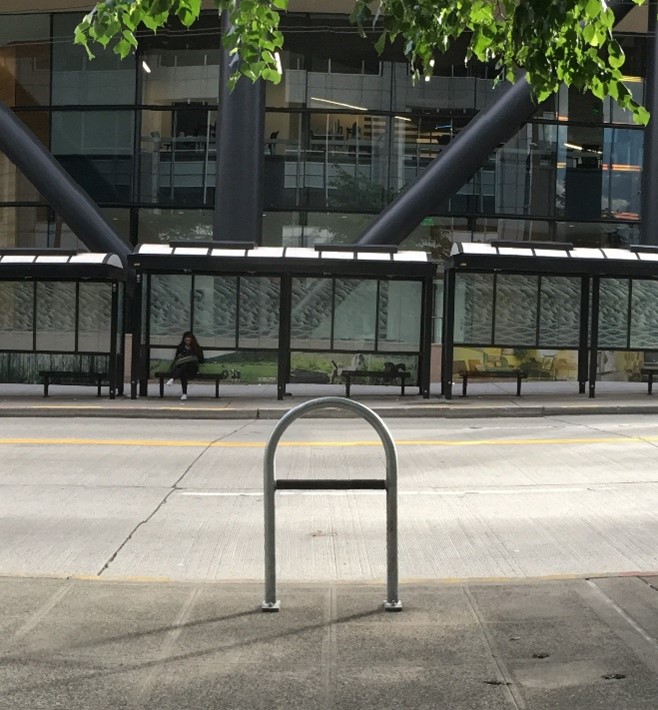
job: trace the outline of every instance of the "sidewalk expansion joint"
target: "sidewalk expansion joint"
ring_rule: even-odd
[[[518,710],[526,710],[527,706],[524,698],[515,684],[512,675],[504,661],[501,653],[492,635],[489,631],[478,604],[469,588],[467,583],[463,590],[472,612],[476,618],[482,634],[488,647],[492,659],[498,670],[499,675],[503,679],[500,682],[501,689],[507,698],[514,706]]]
[[[658,668],[658,640],[652,635],[626,611],[620,606],[592,579],[587,579],[584,586],[579,587],[581,595],[589,605],[592,610],[631,648],[650,670],[655,673]]]

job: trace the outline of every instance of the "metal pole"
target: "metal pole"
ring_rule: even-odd
[[[142,273],[135,273],[135,279],[132,302],[132,329],[131,352],[131,383],[130,396],[134,401],[137,397],[140,375],[141,342],[142,336]]]
[[[589,358],[589,398],[595,398],[595,387],[597,371],[598,341],[599,319],[600,287],[600,277],[595,275],[592,279],[591,320],[591,334]]]
[[[643,160],[641,180],[641,211],[640,242],[644,244],[658,244],[658,231],[656,227],[658,220],[658,202],[655,197],[658,190],[658,158],[655,153],[658,148],[658,45],[657,20],[658,4],[657,0],[650,0],[648,4],[648,64],[646,78],[646,90],[645,105],[652,115],[649,123],[644,129]]]
[[[454,266],[447,266],[444,272],[444,312],[442,352],[443,358],[442,381],[442,387],[444,396],[446,400],[452,399],[453,374],[454,348],[454,329],[455,307],[455,298],[456,278]]]
[[[587,361],[588,355],[589,308],[589,297],[590,281],[588,277],[581,277],[580,314],[578,360],[578,371],[579,393],[584,395],[588,376],[588,365]]]
[[[115,395],[117,388],[117,346],[118,322],[118,300],[119,284],[116,280],[111,283],[111,325],[110,329],[111,337],[108,376],[109,374],[109,393],[110,399],[115,399]]]
[[[277,424],[267,443],[264,460],[265,599],[261,607],[263,611],[279,611],[281,602],[276,598],[275,506],[276,477],[275,460],[276,449],[283,434],[292,423],[305,414],[314,410],[333,407],[351,410],[371,424],[379,436],[384,448],[386,458],[387,532],[387,596],[383,607],[388,611],[398,611],[402,609],[398,591],[397,494],[397,451],[391,435],[383,420],[373,411],[364,405],[346,398],[336,397],[322,397],[304,403],[287,412]],[[329,489],[346,489],[345,481],[327,480],[323,482],[313,481],[312,488],[317,489],[319,483]],[[356,481],[359,488],[380,488],[380,480],[375,479],[371,481]],[[304,482],[296,481],[287,481],[286,489],[295,488],[305,488]]]
[[[243,75],[231,92],[228,85],[229,76],[234,70],[232,64],[233,58],[222,48],[220,63],[220,80],[216,140],[216,182],[213,236],[214,240],[241,241],[258,244],[262,244],[262,230],[264,154],[265,86],[262,80],[252,82]],[[225,11],[222,15],[222,33],[228,32],[229,27],[228,15]]]
[[[76,236],[92,251],[109,252],[117,254],[125,265],[131,248],[110,225],[91,198],[69,175],[36,137],[17,117],[11,110],[0,101],[0,148],[25,176],[37,189],[68,225]]]
[[[434,300],[434,282],[432,278],[425,278],[422,282],[421,330],[421,349],[419,373],[419,386],[420,392],[426,400],[430,397],[431,360],[433,335],[432,330],[432,319]]]
[[[500,144],[508,141],[533,114],[538,109],[523,73],[489,108],[479,113],[446,147],[411,187],[403,192],[390,203],[360,235],[356,243],[361,245],[390,244],[400,244],[418,225],[422,219],[436,211],[441,203],[459,190],[480,167],[484,159]]]

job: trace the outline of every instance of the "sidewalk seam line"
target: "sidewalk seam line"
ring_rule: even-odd
[[[525,710],[527,706],[524,698],[516,684],[510,671],[502,658],[498,647],[489,631],[483,618],[478,605],[467,583],[463,588],[463,592],[468,601],[472,611],[476,618],[480,629],[490,651],[491,657],[504,681],[503,691],[507,696],[517,710]]]

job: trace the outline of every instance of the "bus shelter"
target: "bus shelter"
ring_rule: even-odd
[[[124,360],[123,308],[126,273],[119,257],[114,254],[67,251],[60,249],[0,249],[0,381],[8,383],[38,383],[44,370],[70,374],[70,381],[81,375],[102,374],[109,387],[111,399],[117,390],[122,391]]]
[[[288,385],[299,383],[339,383],[342,370],[384,370],[388,367],[402,367],[411,373],[408,384],[418,386],[423,397],[428,397],[434,267],[425,252],[398,251],[397,247],[366,247],[318,245],[314,248],[262,247],[241,243],[189,241],[141,245],[128,261],[135,269],[138,286],[135,301],[131,397],[146,396],[148,379],[171,364],[173,354],[185,331],[193,331],[205,353],[204,372],[222,372],[225,380],[246,383],[276,384],[278,399],[285,397]]]
[[[627,248],[575,248],[572,244],[559,243],[493,241],[488,243],[455,243],[445,267],[442,372],[442,391],[447,399],[451,398],[454,377],[461,371],[496,372],[497,367],[522,367],[529,377],[540,379],[576,379],[583,394],[588,383],[589,396],[594,397],[597,378],[606,373],[607,352],[625,352],[629,364],[626,370],[638,377],[641,364],[632,354],[639,354],[640,359],[649,351],[658,351],[658,248],[640,245]],[[570,370],[569,352],[576,354]]]

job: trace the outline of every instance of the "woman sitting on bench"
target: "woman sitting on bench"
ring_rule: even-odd
[[[172,385],[175,379],[180,379],[182,390],[181,400],[184,401],[188,399],[187,391],[189,379],[194,377],[198,372],[200,364],[204,362],[204,358],[203,351],[192,332],[185,332],[179,345],[178,345],[172,366],[172,376],[167,383],[168,386]]]

